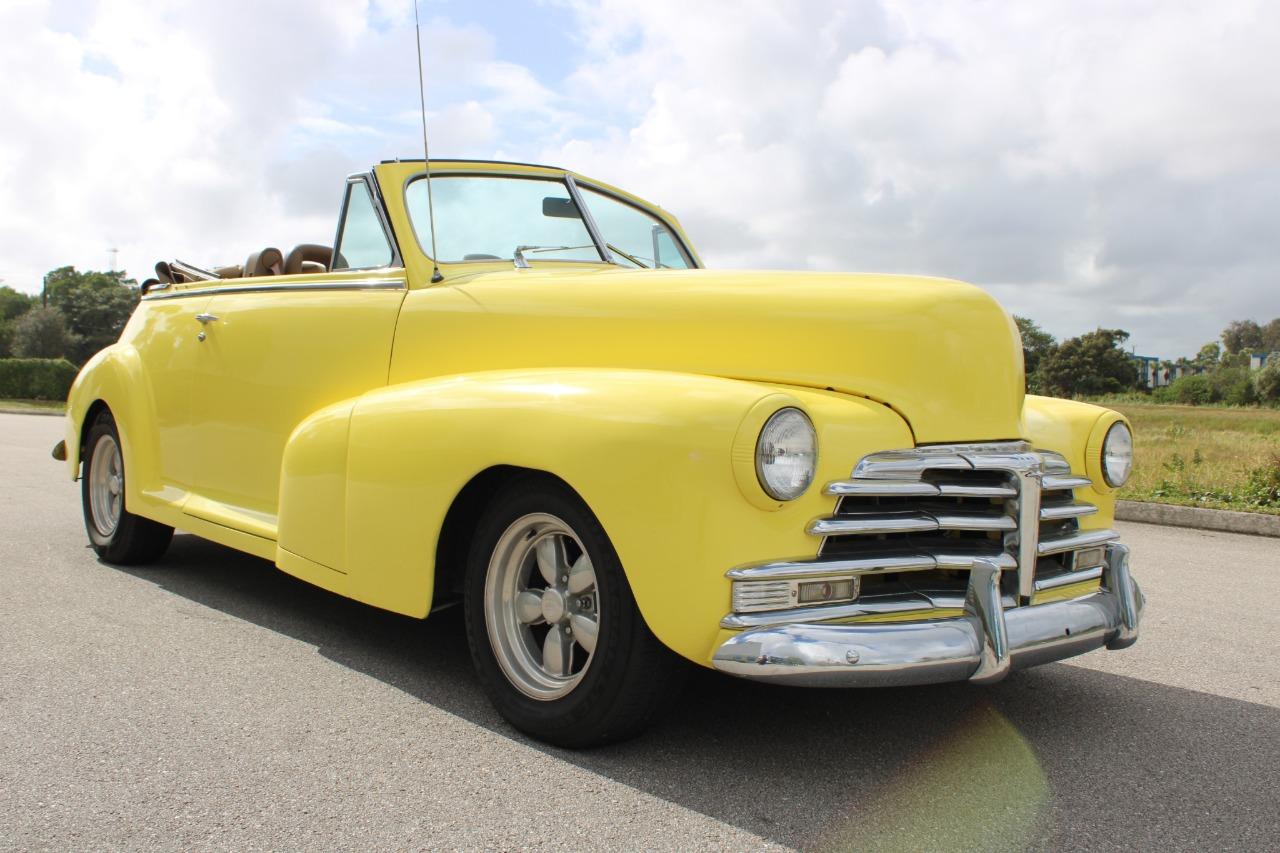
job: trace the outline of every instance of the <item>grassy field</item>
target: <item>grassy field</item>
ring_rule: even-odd
[[[1265,409],[1174,406],[1111,402],[1104,404],[1125,414],[1134,426],[1136,452],[1135,471],[1130,483],[1118,495],[1124,499],[1280,514],[1280,409]]]
[[[65,402],[59,401],[17,400],[0,398],[0,411],[14,411],[63,412],[65,408]]]

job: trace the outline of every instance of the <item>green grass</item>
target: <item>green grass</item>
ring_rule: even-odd
[[[1241,408],[1158,405],[1114,401],[1103,403],[1129,417],[1135,432],[1135,469],[1131,482],[1118,493],[1121,499],[1280,514],[1280,410],[1268,408]]]
[[[65,402],[59,401],[24,400],[4,399],[0,398],[0,411],[25,411],[48,412],[65,412]]]

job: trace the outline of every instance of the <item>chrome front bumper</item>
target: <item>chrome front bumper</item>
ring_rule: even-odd
[[[716,669],[736,676],[793,685],[843,687],[914,685],[965,680],[987,683],[1002,679],[1011,669],[1033,666],[1081,654],[1106,645],[1109,649],[1123,649],[1136,642],[1144,598],[1128,567],[1128,548],[1110,544],[1100,591],[1077,599],[1038,605],[1003,609],[999,586],[1000,569],[982,561],[971,571],[963,616],[932,621],[872,624],[803,623],[774,625],[744,631],[720,646],[712,659]]]

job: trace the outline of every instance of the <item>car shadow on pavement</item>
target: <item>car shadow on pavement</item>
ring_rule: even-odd
[[[1274,770],[1280,734],[1280,710],[1061,664],[1025,671],[987,689],[965,684],[878,690],[816,690],[755,684],[696,669],[671,713],[636,741],[574,753],[540,744],[511,729],[490,707],[472,673],[459,607],[445,610],[422,622],[343,599],[279,572],[269,563],[188,535],[178,535],[164,560],[152,566],[116,568],[191,601],[315,646],[321,655],[455,715],[593,772],[778,842],[807,849],[910,848],[1056,849],[1094,847],[1266,847],[1258,814],[1274,813]]]

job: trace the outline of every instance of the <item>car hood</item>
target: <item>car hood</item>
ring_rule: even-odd
[[[756,381],[828,389],[880,401],[901,414],[920,443],[1018,438],[1024,387],[1021,342],[1010,318],[990,296],[972,285],[943,279],[885,275],[701,270],[648,271],[561,267],[484,273],[446,281],[433,305],[442,310],[426,344],[445,373],[520,367],[610,366],[680,371]]]

